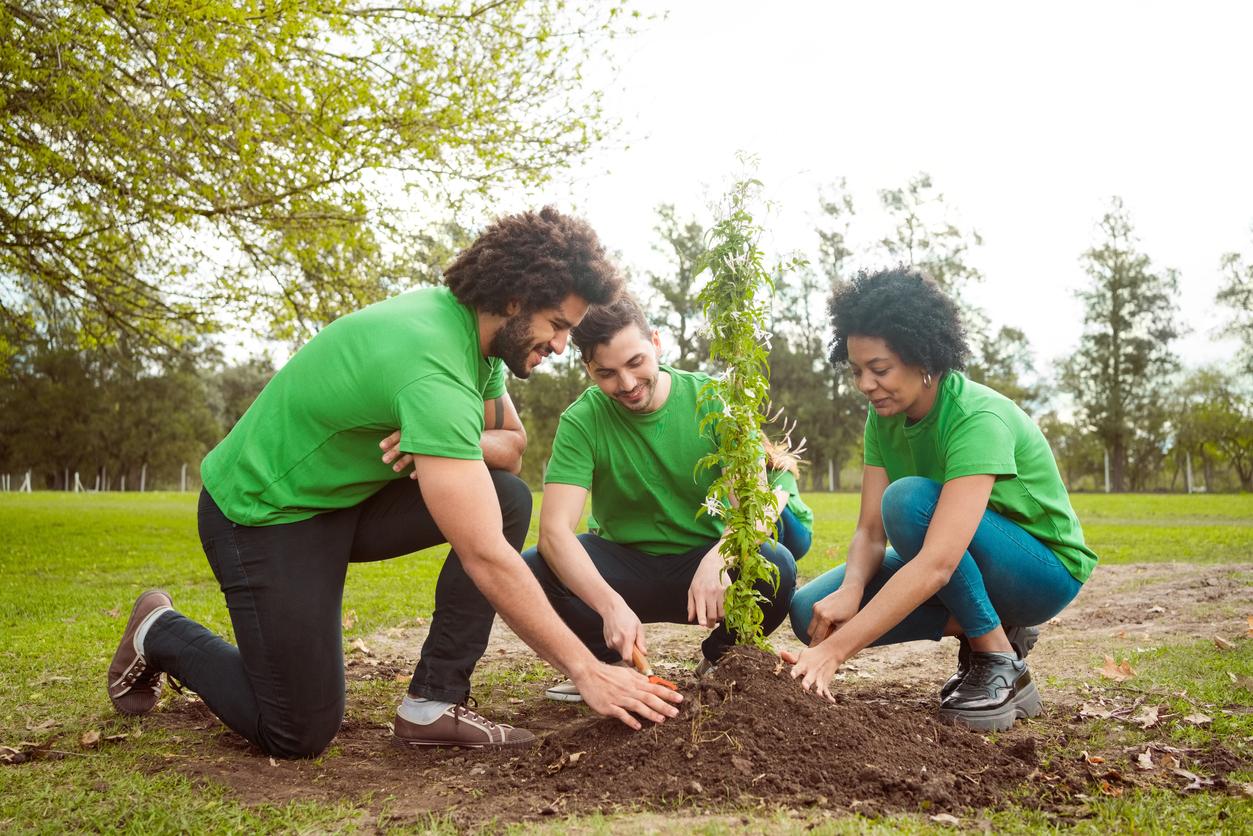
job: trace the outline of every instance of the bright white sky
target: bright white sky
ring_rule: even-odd
[[[902,185],[918,171],[928,171],[963,226],[977,228],[986,242],[972,259],[988,278],[969,295],[999,324],[1013,324],[1029,334],[1040,371],[1077,344],[1083,315],[1072,291],[1086,282],[1078,257],[1094,241],[1095,227],[1111,195],[1122,196],[1153,264],[1182,271],[1180,311],[1194,332],[1175,346],[1189,366],[1229,358],[1233,345],[1214,340],[1219,257],[1230,250],[1253,254],[1253,54],[1253,5],[1232,3],[792,2],[684,0],[620,48],[623,67],[610,86],[606,109],[623,123],[622,147],[599,150],[579,170],[544,189],[537,199],[582,213],[631,268],[652,265],[656,205],[667,201],[708,223],[707,200],[721,194],[735,170],[738,149],[760,156],[759,176],[780,208],[769,224],[776,249],[814,249],[818,187],[846,176],[868,227],[875,226],[876,189]],[[664,12],[664,3],[641,2],[642,10]],[[878,260],[854,258],[856,266],[877,267]]]

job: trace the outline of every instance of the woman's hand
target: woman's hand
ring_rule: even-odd
[[[730,580],[725,570],[724,560],[719,550],[719,545],[715,545],[701,561],[689,587],[687,613],[689,622],[693,621],[706,628],[712,629],[725,617],[725,593],[730,584]]]
[[[810,637],[810,647],[814,647],[825,640],[836,630],[856,615],[860,608],[864,590],[845,585],[816,603],[813,608],[811,620],[807,632]]]
[[[834,701],[830,691],[830,683],[833,677],[838,671],[842,661],[831,647],[830,643],[813,647],[807,648],[797,655],[785,650],[780,652],[780,657],[784,662],[793,666],[791,672],[792,678],[801,678],[801,687],[807,691],[811,690],[830,701]]]

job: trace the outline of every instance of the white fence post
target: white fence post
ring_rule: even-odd
[[[75,471],[74,476],[73,491],[76,493],[83,492],[86,490],[81,480],[79,471]]]
[[[835,489],[835,472],[833,459],[828,459],[828,475],[827,490],[833,492]]]
[[[93,488],[93,492],[99,492],[101,480],[99,471],[97,473],[95,479]]]
[[[147,466],[146,463],[141,466],[140,483],[139,490],[141,493],[145,491],[146,485],[146,470]]]
[[[29,469],[25,475],[24,481],[19,489],[19,492],[32,493],[32,473]]]
[[[1185,463],[1186,489],[1187,493],[1190,494],[1194,492],[1194,487],[1192,465],[1190,451],[1186,455]]]
[[[9,483],[10,485],[10,477],[7,473],[0,477],[0,490],[7,492],[10,490]]]
[[[181,468],[180,483],[180,491],[185,492],[187,488],[186,487],[186,483],[187,465],[184,463]]]
[[[1104,493],[1110,493],[1110,462],[1108,449],[1106,448],[1104,452]]]
[[[122,492],[126,492],[126,476],[125,471],[121,476],[120,482],[120,486],[119,490]]]

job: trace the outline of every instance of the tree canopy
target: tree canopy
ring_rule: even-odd
[[[108,342],[126,333],[137,343],[179,344],[193,335],[242,318],[295,337],[412,280],[424,223],[444,219],[456,201],[509,184],[534,185],[601,137],[599,97],[583,83],[582,69],[627,20],[621,5],[538,0],[406,0],[377,4],[367,0],[107,2],[92,0],[36,0],[0,4],[0,315],[19,327],[29,310],[58,305],[71,313],[85,341]]]

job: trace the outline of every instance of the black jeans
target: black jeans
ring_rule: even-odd
[[[581,534],[579,539],[599,573],[635,613],[642,623],[687,623],[687,593],[700,562],[715,543],[711,542],[684,553],[667,556],[650,555],[590,534]],[[620,654],[606,645],[603,635],[603,620],[599,614],[570,591],[550,568],[536,548],[531,548],[522,554],[555,609],[571,629],[602,662],[620,661]],[[787,549],[770,540],[761,546],[761,554],[778,567],[780,580],[777,591],[764,582],[756,588],[768,601],[763,606],[763,633],[769,635],[780,625],[788,613],[796,582],[796,563]],[[702,643],[702,652],[707,661],[716,662],[734,645],[735,639],[724,622],[718,625]]]
[[[178,613],[166,613],[155,622],[145,641],[145,655],[160,668],[199,694],[209,708],[227,725],[273,756],[310,757],[321,752],[336,734],[343,718],[345,691],[341,627],[342,593],[348,564],[393,558],[446,542],[428,512],[417,481],[398,479],[358,506],[322,514],[300,522],[260,527],[237,525],[225,517],[207,492],[201,492],[198,517],[202,545],[227,602],[238,647],[232,646],[202,626]],[[432,621],[408,693],[446,702],[462,702],[468,697],[470,674],[487,646],[495,612],[464,570],[456,553],[450,551],[438,576]],[[491,472],[501,508],[505,538],[516,548],[522,547],[529,525],[532,501],[528,486],[510,473]]]

